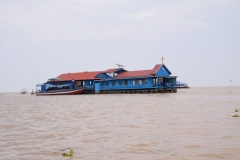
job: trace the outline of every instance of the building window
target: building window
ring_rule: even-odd
[[[125,80],[125,85],[128,85],[128,80]]]
[[[83,86],[85,86],[85,81],[83,81]]]
[[[158,78],[158,84],[162,83],[163,79],[162,78]]]
[[[156,84],[156,78],[153,79],[153,84]]]
[[[147,84],[147,79],[141,79],[140,82],[140,84],[145,85],[143,84]]]
[[[92,81],[89,81],[90,87],[92,85]]]
[[[112,86],[115,86],[115,81],[112,81]]]
[[[108,80],[106,83],[106,86],[108,86]]]
[[[141,84],[140,83],[138,79],[136,80],[135,81],[136,86],[137,85]]]
[[[122,80],[119,80],[119,85],[122,85]]]
[[[131,84],[135,85],[135,80],[131,81],[134,83]]]
[[[102,82],[100,82],[100,86],[102,86]]]

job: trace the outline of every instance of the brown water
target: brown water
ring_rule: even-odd
[[[184,89],[178,90],[178,93],[142,94],[87,95],[65,96],[40,96],[22,95],[18,93],[1,93],[0,98],[0,159],[45,159],[69,159],[61,156],[64,148],[71,148],[75,151],[72,159],[85,159],[92,160],[99,159],[104,160],[113,159],[140,160],[177,159],[240,159],[240,118],[233,118],[235,108],[240,109],[240,87],[232,87],[232,94],[228,93],[231,89],[230,87],[211,87],[207,88],[200,88]],[[67,149],[65,153],[70,152]]]

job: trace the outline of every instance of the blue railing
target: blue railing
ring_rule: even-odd
[[[165,83],[165,87],[168,88],[177,88],[177,87],[176,83]]]
[[[84,86],[85,88],[85,90],[94,90],[94,86]]]
[[[114,90],[129,89],[152,89],[157,88],[155,89],[160,88],[175,88],[177,87],[175,83],[166,83],[165,86],[160,86],[156,84],[152,84],[136,85],[129,85],[113,86],[100,86],[100,90]]]

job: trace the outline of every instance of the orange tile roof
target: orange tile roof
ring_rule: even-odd
[[[63,80],[82,80],[92,80],[99,79],[99,80],[102,78],[95,78],[98,74],[103,73],[109,73],[114,72],[120,69],[118,68],[112,68],[114,69],[110,69],[103,71],[95,71],[87,72],[69,73],[59,75],[57,78],[59,78]],[[141,77],[148,76],[152,75],[152,76],[156,75],[157,71],[159,70],[162,65],[163,64],[156,64],[154,68],[149,70],[145,70],[129,71],[123,72],[117,75],[115,78],[119,78],[136,77]]]
[[[156,64],[156,65],[152,70],[150,73],[152,75],[156,75],[157,71],[159,70],[162,65],[163,64]]]
[[[57,77],[58,78],[62,79],[63,80],[74,80],[72,79],[77,80],[91,80],[98,79],[100,78],[95,78],[97,75],[101,73],[101,71],[93,71],[89,72],[85,71],[87,72],[70,73],[62,74]]]
[[[115,78],[121,78],[132,77],[136,77],[149,76],[151,71],[153,70],[139,70],[137,71],[133,71],[123,72],[117,75]]]

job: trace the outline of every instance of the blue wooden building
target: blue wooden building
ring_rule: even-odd
[[[156,64],[152,69],[146,70],[129,71],[122,68],[116,68],[110,69],[103,71],[95,71],[87,72],[89,71],[74,73],[68,73],[59,75],[56,79],[52,81],[51,79],[47,82],[43,84],[38,86],[41,91],[45,91],[57,89],[61,88],[74,89],[78,88],[83,87],[85,88],[83,92],[84,93],[143,93],[166,92],[177,92],[177,88],[176,81],[177,76],[171,76],[170,70],[163,64]]]

